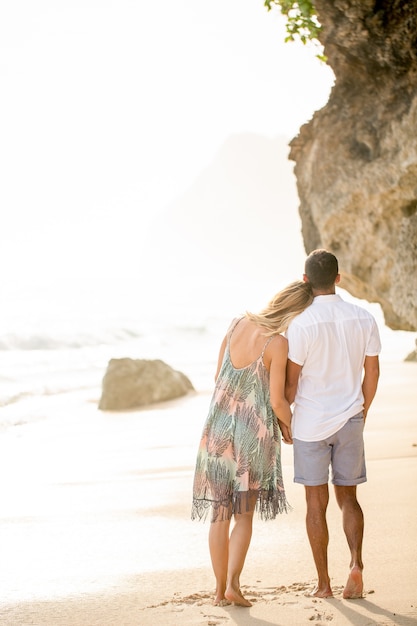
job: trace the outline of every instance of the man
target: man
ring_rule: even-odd
[[[356,496],[357,485],[366,481],[363,435],[363,429],[368,411],[376,392],[379,375],[379,355],[381,347],[378,329],[374,317],[362,308],[344,301],[336,292],[335,286],[340,280],[337,258],[328,251],[320,249],[313,252],[306,258],[304,280],[311,284],[314,297],[313,303],[290,323],[287,333],[289,348],[287,370],[286,394],[289,402],[294,404],[291,432],[284,433],[285,440],[294,440],[294,481],[305,485],[307,509],[306,522],[307,532],[318,576],[318,583],[310,595],[317,597],[332,597],[327,558],[328,534],[326,511],[329,499],[328,482],[330,465],[337,503],[342,511],[343,527],[351,554],[350,571],[343,593],[344,598],[361,598],[363,591],[363,577],[362,547],[364,523],[363,513]]]

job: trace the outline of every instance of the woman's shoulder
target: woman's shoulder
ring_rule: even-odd
[[[245,316],[237,316],[232,319],[230,323],[227,331],[228,333],[232,331],[237,325],[240,322],[244,319],[245,319]]]
[[[284,333],[279,333],[274,335],[270,338],[278,345],[283,345],[288,343],[288,341]]]
[[[270,348],[271,352],[280,352],[283,350],[288,351],[288,341],[286,337],[282,334],[278,334],[269,338],[266,343],[266,348]]]

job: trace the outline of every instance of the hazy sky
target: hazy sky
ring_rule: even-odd
[[[315,52],[297,44],[284,44],[284,25],[278,11],[267,13],[262,0],[211,0],[208,4],[192,0],[23,0],[1,1],[0,29],[0,133],[1,205],[0,253],[2,289],[27,293],[56,284],[90,280],[93,275],[115,269],[119,252],[143,236],[142,221],[170,203],[179,194],[188,187],[230,134],[248,131],[270,136],[285,135],[290,139],[318,108],[325,104],[333,79],[331,71],[314,58]]]

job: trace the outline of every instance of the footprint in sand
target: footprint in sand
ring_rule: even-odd
[[[203,617],[208,619],[207,626],[217,626],[223,622],[221,621],[225,621],[229,619],[228,617],[219,616],[215,615],[203,615],[205,616]]]
[[[332,615],[328,613],[321,613],[317,612],[317,614],[313,615],[312,615],[308,618],[310,622],[311,621],[321,622],[326,621],[328,622],[333,620],[334,619],[333,615]]]

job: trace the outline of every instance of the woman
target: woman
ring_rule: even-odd
[[[282,334],[291,320],[313,301],[310,284],[297,280],[277,294],[259,314],[248,313],[232,322],[220,348],[214,391],[198,452],[193,489],[192,519],[204,519],[211,507],[211,522],[209,534],[210,555],[216,580],[215,605],[234,604],[248,607],[252,605],[241,593],[239,580],[251,539],[253,514],[256,508],[263,519],[274,519],[277,514],[288,511],[282,477],[280,444],[280,428],[284,441],[291,444],[291,410],[284,394],[287,357],[287,341]],[[230,519],[234,516],[234,525],[229,537]]]

